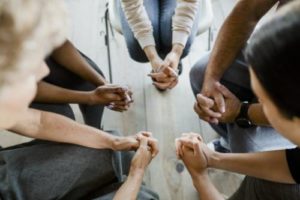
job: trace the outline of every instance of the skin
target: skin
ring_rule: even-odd
[[[180,59],[181,56],[183,52],[184,46],[180,44],[173,44],[172,49],[169,53],[165,58],[164,60],[161,59],[158,54],[156,50],[155,46],[148,46],[144,48],[144,51],[152,67],[152,73],[149,74],[153,81],[153,85],[158,88],[162,90],[170,89],[174,88],[177,85],[178,81],[178,66]]]
[[[274,6],[277,2],[277,0],[239,0],[225,21],[221,28],[217,38],[208,63],[204,78],[202,90],[200,94],[205,98],[206,104],[202,104],[198,97],[196,103],[201,108],[201,112],[196,111],[200,118],[208,122],[216,124],[220,122],[223,114],[230,108],[226,107],[225,98],[218,88],[218,84],[224,73],[227,70],[249,38],[259,20],[266,14],[268,10]],[[268,123],[263,113],[260,106],[255,106],[255,108],[249,108],[254,110],[256,114],[253,115],[253,121],[259,123],[257,124]]]
[[[93,105],[104,105],[108,108],[115,111],[123,112],[128,110],[130,106],[133,101],[132,96],[132,91],[128,87],[116,85],[109,84],[96,70],[92,68],[89,64],[81,55],[71,42],[67,40],[63,45],[56,49],[54,51],[51,55],[51,58],[55,60],[56,62],[83,79],[89,82],[97,87],[94,91],[81,91],[71,90],[42,81],[39,82],[38,87],[37,94],[35,98],[35,102],[50,103],[73,103]]]
[[[254,153],[235,154],[231,153],[220,153],[210,150],[203,142],[200,135],[194,133],[185,134],[176,140],[176,149],[178,157],[182,159],[189,171],[193,181],[194,185],[199,193],[199,199],[214,200],[224,199],[212,184],[208,177],[207,168],[209,167],[231,171],[267,180],[281,183],[296,184],[292,177],[286,160],[285,150],[273,151]],[[300,144],[300,137],[299,133],[300,127],[300,119],[296,117],[292,119],[288,119],[283,115],[281,114],[280,110],[273,102],[258,80],[256,76],[252,70],[250,70],[251,78],[251,83],[253,90],[261,102],[262,108],[272,126],[285,137],[299,146]],[[253,166],[257,166],[254,169]]]
[[[115,196],[114,195],[114,200],[123,200],[125,196],[127,200],[135,200],[137,197],[138,192],[142,182],[145,171],[153,158],[151,155],[154,153],[150,147],[149,149],[149,142],[147,137],[142,137],[140,140],[140,145],[135,155],[132,160],[129,174],[126,181],[125,182],[117,192]]]

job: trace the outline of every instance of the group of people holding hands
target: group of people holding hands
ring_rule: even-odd
[[[67,16],[63,2],[56,0],[0,0],[0,130],[6,130],[32,138],[31,142],[0,149],[0,199],[8,200],[41,199],[95,199],[99,200],[112,199],[159,199],[159,195],[152,191],[144,185],[143,178],[146,168],[159,152],[158,142],[152,133],[143,130],[131,136],[123,136],[115,131],[102,131],[101,124],[104,107],[119,112],[127,111],[134,101],[132,92],[128,87],[111,84],[106,80],[98,66],[66,39]],[[194,133],[184,133],[174,141],[177,157],[183,161],[191,176],[200,199],[207,200],[220,200],[224,198],[211,182],[207,172],[207,168],[217,168],[247,175],[240,187],[229,200],[249,200],[300,199],[300,148],[300,95],[298,74],[300,70],[299,48],[300,44],[300,0],[239,0],[222,26],[212,51],[198,61],[190,71],[190,81],[196,99],[194,109],[201,119],[207,121],[222,138],[213,141],[212,148],[205,144],[200,134]],[[187,55],[196,33],[199,13],[200,0],[120,0],[119,5],[123,31],[130,57],[139,62],[150,62],[152,68],[149,75],[155,87],[161,92],[172,89],[179,83],[179,77],[182,71],[181,59]],[[276,4],[279,9],[270,20],[255,30],[258,21]],[[85,125],[75,122],[75,115],[69,103],[77,103],[84,118]]]

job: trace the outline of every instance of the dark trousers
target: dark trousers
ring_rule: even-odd
[[[44,79],[44,81],[52,84],[58,86],[68,89],[83,91],[91,91],[97,88],[96,86],[83,79],[77,75],[68,70],[56,62],[50,57],[46,61],[48,65],[50,70],[50,74]],[[85,124],[100,129],[104,108],[104,106],[100,105],[96,105],[78,104],[83,117]],[[64,115],[72,119],[76,119],[74,113],[70,105],[68,104],[43,103],[38,103],[34,102],[30,107],[41,110],[53,112]],[[103,76],[102,72],[96,64],[90,59],[82,53],[81,54],[86,60],[97,72]]]

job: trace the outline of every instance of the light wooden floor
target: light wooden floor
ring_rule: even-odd
[[[158,192],[162,200],[189,200],[198,199],[186,169],[179,173],[176,169],[182,166],[181,162],[176,159],[174,148],[174,139],[179,136],[184,132],[194,132],[201,133],[207,142],[216,137],[214,131],[209,127],[207,123],[200,121],[193,110],[194,98],[190,86],[188,74],[191,67],[207,50],[207,32],[201,36],[197,37],[192,47],[190,55],[183,60],[184,71],[180,78],[180,83],[174,90],[164,93],[159,93],[152,85],[150,79],[146,76],[150,70],[149,64],[140,64],[130,59],[125,45],[124,38],[117,33],[115,38],[111,39],[112,51],[112,59],[114,83],[129,85],[134,92],[134,104],[128,112],[122,114],[106,110],[105,112],[103,125],[106,130],[118,130],[126,135],[134,134],[139,131],[144,130],[151,131],[160,143],[160,153],[151,164],[145,178],[146,183],[157,192]],[[108,78],[108,70],[106,48],[104,41],[105,27],[104,14],[106,1],[102,0],[66,0],[70,16],[70,29],[69,38],[75,45],[78,48],[96,62]],[[211,173],[214,181],[220,190],[227,195],[231,194],[240,182],[240,178],[226,172]],[[234,4],[234,0],[214,0],[213,5],[215,18],[212,31],[216,34],[225,17],[229,12]],[[28,139],[14,137],[1,134],[0,145],[7,146],[16,143],[22,142]],[[77,120],[81,121],[80,114],[76,113]]]

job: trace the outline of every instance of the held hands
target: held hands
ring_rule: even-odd
[[[150,140],[149,137],[141,136],[140,135],[139,142],[139,146],[131,162],[130,173],[135,173],[139,172],[144,173],[145,169],[147,168],[151,161],[157,154],[159,152],[155,152],[155,150],[153,147],[153,142],[156,143],[155,145],[157,146],[157,141],[154,141],[156,142]]]
[[[196,177],[204,173],[206,173],[206,169],[209,167],[210,159],[213,153],[213,151],[209,149],[203,141],[200,135],[195,133],[184,133],[183,132],[182,137],[175,139],[176,153],[178,157],[178,158],[182,159],[184,163],[192,177]]]
[[[95,89],[95,90],[91,92],[90,97],[90,104],[95,105],[99,104],[108,106],[108,108],[112,110],[121,112],[125,111],[129,109],[130,105],[133,101],[132,96],[132,91],[126,87],[119,86],[117,85],[108,84],[106,85],[100,86]]]
[[[241,106],[241,103],[239,99],[223,85],[216,81],[208,81],[204,87],[203,85],[203,89],[202,93],[198,94],[196,98],[196,102],[193,108],[200,118],[210,123],[218,124],[219,122],[226,123],[230,123],[234,121],[239,114]]]
[[[159,150],[158,143],[157,139],[156,139],[152,137],[152,133],[143,131],[136,134],[136,135],[124,137],[115,137],[113,141],[112,148],[112,149],[117,151],[124,150],[137,150],[140,146],[141,141],[144,137],[145,138],[147,139],[147,143],[150,149],[151,149],[152,157],[154,157],[158,154]]]
[[[171,89],[175,87],[177,85],[178,81],[178,66],[183,49],[183,47],[184,46],[175,44],[172,49],[170,53],[165,57],[164,61],[161,60],[157,54],[154,59],[150,60],[153,69],[152,72],[148,75],[152,78],[153,82],[153,85],[162,90]]]

